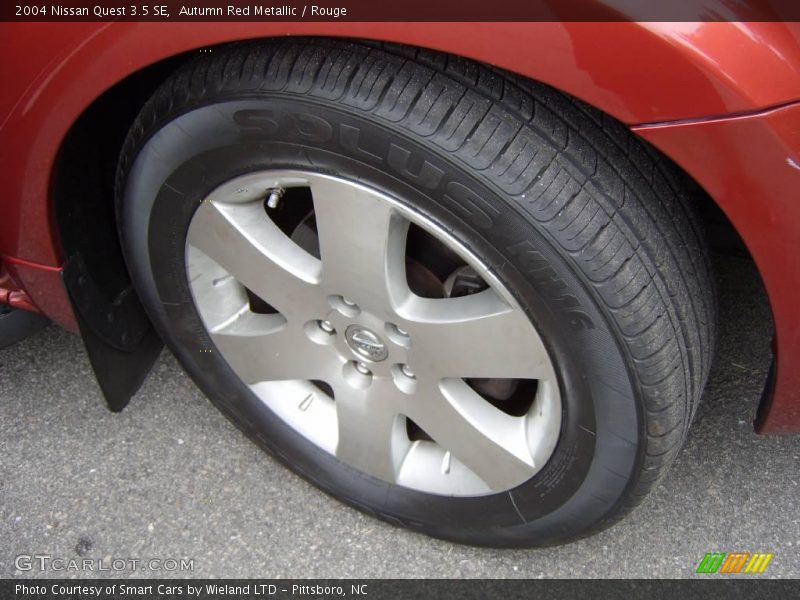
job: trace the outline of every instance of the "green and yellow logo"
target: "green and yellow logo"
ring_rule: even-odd
[[[773,553],[706,553],[697,568],[696,572],[703,574],[737,574],[741,573],[752,574],[759,574],[764,573],[769,563],[773,557]]]

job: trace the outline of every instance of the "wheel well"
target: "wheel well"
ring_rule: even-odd
[[[76,254],[81,255],[97,283],[111,299],[128,283],[127,273],[119,244],[114,206],[114,183],[119,154],[128,131],[143,105],[162,82],[186,59],[188,55],[180,55],[148,67],[131,75],[103,93],[84,111],[67,133],[57,158],[53,180],[54,214],[62,252],[66,258]]]
[[[118,158],[127,133],[143,105],[159,85],[186,57],[178,56],[135,73],[106,91],[87,108],[69,130],[61,146],[51,182],[54,219],[64,259],[62,274],[86,350],[108,407],[115,412],[123,409],[141,385],[159,354],[163,344],[144,311],[133,288],[122,253],[117,227],[114,198],[114,184]]]
[[[169,75],[197,53],[185,53],[161,61],[132,74],[99,96],[81,115],[68,132],[62,145],[54,172],[52,188],[56,226],[65,258],[80,256],[85,268],[105,301],[113,305],[132,288],[120,247],[114,203],[114,182],[119,155],[128,130],[146,101]],[[686,192],[692,195],[706,229],[706,238],[710,248],[718,254],[739,256],[752,260],[750,253],[733,225],[709,195],[686,173],[688,183]],[[379,45],[388,51],[413,57],[416,48],[376,42],[361,42],[372,46]],[[253,42],[235,42],[236,45]]]

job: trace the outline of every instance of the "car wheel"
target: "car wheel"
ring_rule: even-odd
[[[637,504],[675,456],[683,440],[708,373],[715,320],[708,256],[680,174],[617,122],[553,90],[465,60],[422,51],[338,41],[301,39],[234,45],[189,62],[165,82],[141,112],[125,143],[117,179],[121,236],[129,268],[151,318],[184,367],[215,405],[266,450],[323,490],[382,519],[443,538],[481,545],[528,546],[561,543],[607,526]]]

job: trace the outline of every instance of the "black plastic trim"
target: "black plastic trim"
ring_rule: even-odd
[[[0,349],[8,347],[24,339],[46,327],[51,322],[48,318],[42,315],[25,310],[17,309],[4,305],[0,305]]]
[[[63,269],[62,276],[72,304],[83,341],[97,380],[111,412],[119,412],[125,407],[144,381],[163,348],[163,342],[152,326],[133,288],[125,287],[113,300],[106,299],[94,282],[81,256],[77,254],[70,257]]]

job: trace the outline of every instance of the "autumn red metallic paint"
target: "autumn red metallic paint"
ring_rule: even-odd
[[[761,431],[800,431],[800,304],[795,297],[800,285],[800,103],[800,25],[781,23],[473,23],[132,23],[0,24],[0,119],[0,167],[4,185],[0,223],[0,255],[5,272],[0,299],[14,292],[65,327],[75,329],[75,320],[59,277],[62,257],[54,225],[50,188],[54,163],[63,139],[80,114],[105,90],[143,67],[180,53],[233,40],[289,35],[339,36],[382,40],[435,49],[487,62],[570,93],[624,122],[684,168],[704,187],[735,225],[753,255],[766,285],[775,319],[777,364],[774,400],[760,422]]]

